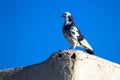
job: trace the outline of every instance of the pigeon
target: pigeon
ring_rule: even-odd
[[[81,33],[80,31],[75,24],[72,16],[70,12],[66,12],[61,16],[65,18],[65,21],[63,25],[62,31],[65,37],[68,41],[70,43],[70,47],[69,50],[75,50],[76,47],[79,47],[83,49],[88,53],[90,54],[94,54],[93,49],[89,44],[82,34]]]

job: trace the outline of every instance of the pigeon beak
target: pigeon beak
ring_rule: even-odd
[[[64,13],[62,16],[63,17],[65,17]]]

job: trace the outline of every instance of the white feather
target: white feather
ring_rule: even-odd
[[[89,44],[86,39],[82,39],[84,40],[80,41],[82,45],[79,45],[82,46],[83,45],[84,46],[92,50],[93,50],[91,46]]]

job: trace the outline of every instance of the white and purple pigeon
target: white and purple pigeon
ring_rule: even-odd
[[[62,30],[65,37],[69,42],[70,44],[70,46],[69,50],[75,50],[76,46],[77,46],[85,50],[90,54],[94,54],[94,53],[92,48],[84,37],[80,32],[75,24],[73,20],[73,18],[71,14],[72,13],[66,12],[65,12],[62,17],[66,18],[65,19],[65,20]]]

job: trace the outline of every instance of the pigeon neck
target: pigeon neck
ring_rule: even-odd
[[[65,25],[72,25],[74,23],[73,20],[68,19],[70,18],[66,18],[65,23]]]

